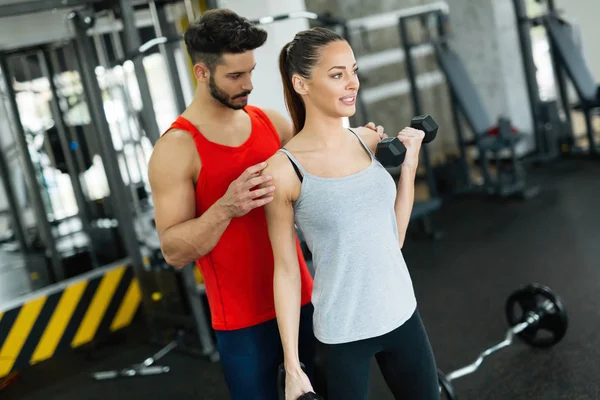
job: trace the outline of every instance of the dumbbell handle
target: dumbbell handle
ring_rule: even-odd
[[[450,382],[466,375],[474,373],[482,363],[485,358],[498,351],[512,344],[515,336],[532,325],[536,323],[543,317],[545,313],[552,312],[555,308],[554,304],[550,301],[546,300],[537,311],[528,313],[524,321],[508,329],[504,340],[501,342],[487,349],[480,354],[476,361],[471,364],[450,373],[446,375],[446,379]]]

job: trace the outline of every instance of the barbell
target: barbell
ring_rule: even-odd
[[[520,288],[512,293],[507,299],[505,306],[506,319],[510,327],[507,331],[503,341],[483,351],[473,363],[447,374],[438,369],[438,375],[441,399],[450,400],[458,399],[451,382],[466,375],[474,373],[480,366],[485,358],[498,351],[513,344],[515,336],[534,348],[548,348],[560,342],[565,335],[568,327],[568,320],[566,311],[561,299],[548,287],[537,283],[533,283]]]

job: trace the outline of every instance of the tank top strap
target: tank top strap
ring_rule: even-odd
[[[360,135],[353,130],[355,129],[349,128],[347,129],[354,134],[357,137],[361,144],[365,149],[368,153],[373,160],[375,157],[368,145],[364,142]]]
[[[305,176],[310,175],[306,171],[298,161],[287,149],[282,148],[278,150],[286,155],[292,164],[293,167],[297,175],[300,182],[303,182]]]
[[[195,143],[198,152],[204,164],[206,162],[206,158],[210,155],[210,151],[207,151],[207,148],[210,147],[210,143],[190,121],[180,115],[176,119],[165,133],[165,134],[169,131],[174,129],[179,130],[187,131],[192,137]]]
[[[306,175],[307,172],[306,171],[304,168],[292,154],[291,152],[284,148],[282,148],[278,150],[278,151],[282,152],[287,155],[287,156],[294,165],[301,171],[303,175]]]
[[[171,130],[177,129],[178,130],[183,130],[188,132],[194,137],[201,135],[198,129],[188,120],[184,117],[180,115],[176,119],[170,126],[165,133]]]

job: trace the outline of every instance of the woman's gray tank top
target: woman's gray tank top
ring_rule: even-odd
[[[398,233],[394,206],[397,192],[396,186],[391,176],[377,160],[358,134],[351,130],[372,158],[368,168],[346,177],[334,178],[319,177],[308,173],[291,153],[285,149],[281,149],[303,174],[301,193],[294,206],[295,223],[301,231],[312,254],[315,273],[312,300],[315,309],[313,323],[315,336],[322,342],[329,344],[345,343],[383,335],[397,328],[412,316],[417,306],[411,279],[398,242]]]

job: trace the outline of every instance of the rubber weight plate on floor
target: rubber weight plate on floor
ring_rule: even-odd
[[[534,283],[521,288],[517,290],[508,297],[505,308],[507,321],[511,327],[525,321],[530,313],[536,313],[540,315],[540,319],[518,334],[521,339],[532,347],[543,348],[552,346],[559,342],[565,336],[568,326],[568,321],[566,311],[560,298],[548,287]],[[546,311],[543,304],[547,301],[551,302],[554,307],[552,311]]]

